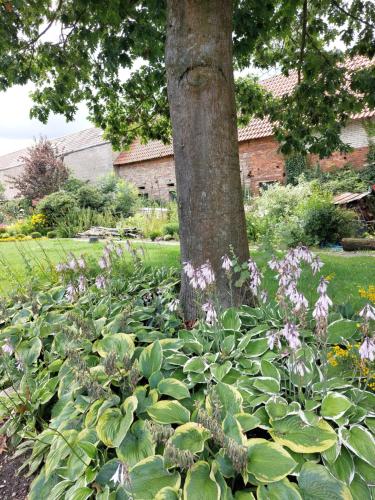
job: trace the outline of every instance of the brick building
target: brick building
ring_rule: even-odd
[[[175,197],[175,181],[173,147],[154,140],[144,145],[136,140],[128,150],[121,153],[114,162],[115,171],[122,177],[136,185],[143,196],[166,199]],[[238,133],[239,153],[242,181],[243,185],[254,193],[259,192],[259,188],[268,183],[283,182],[285,177],[285,157],[278,151],[279,145],[273,136],[272,126],[268,120],[253,119],[246,127],[240,129]],[[364,126],[364,120],[374,119],[375,110],[365,112],[354,116],[341,133],[342,140],[353,148],[352,152],[345,154],[335,153],[328,158],[318,161],[324,170],[343,166],[350,163],[357,168],[361,168],[365,162],[369,144],[369,139]],[[288,77],[278,75],[262,81],[262,85],[276,96],[281,96],[290,92],[297,83],[297,74],[292,74]],[[360,64],[369,65],[364,58],[357,58],[353,65],[353,70]],[[319,160],[311,156],[310,163],[314,164]]]
[[[79,132],[51,140],[51,143],[56,147],[58,151],[64,158],[64,162],[71,171],[74,176],[80,180],[93,182],[104,175],[113,172],[113,163],[119,154],[113,152],[110,142],[103,139],[102,135],[102,131],[96,128],[91,128]],[[6,189],[5,194],[5,198],[11,198],[16,195],[9,182],[9,177],[15,177],[19,175],[23,168],[22,159],[27,153],[27,149],[23,149],[0,157],[0,181]]]

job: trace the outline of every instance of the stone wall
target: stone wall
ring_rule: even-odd
[[[85,181],[89,181],[94,183],[101,177],[107,174],[113,173],[113,164],[119,153],[113,151],[110,143],[104,143],[94,146],[80,149],[80,150],[65,154],[64,159],[64,163],[71,171],[75,178]],[[0,170],[0,183],[4,185],[5,189],[5,198],[10,199],[16,196],[16,191],[10,186],[8,177],[17,177],[22,171],[22,166],[17,165]],[[26,154],[26,151],[19,153]]]
[[[6,169],[0,170],[0,182],[4,187],[5,188],[4,197],[7,199],[11,199],[15,197],[16,195],[16,190],[12,188],[9,182],[9,177],[17,177],[22,171],[22,167],[20,166],[15,166],[17,167],[12,167],[8,169]]]
[[[119,153],[114,153],[110,143],[104,143],[97,146],[85,148],[81,150],[69,153],[64,156],[64,163],[72,172],[75,177],[81,180],[86,181],[95,182],[101,177],[112,172],[113,172],[113,163]]]

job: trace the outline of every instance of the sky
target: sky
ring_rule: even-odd
[[[16,86],[4,92],[0,92],[0,156],[32,145],[35,139],[43,136],[51,139],[92,127],[92,125],[87,119],[88,112],[85,105],[81,104],[73,122],[67,123],[64,117],[59,115],[51,115],[47,124],[43,124],[35,119],[30,120],[29,113],[32,106],[32,101],[29,94],[32,89],[31,85]]]
[[[63,136],[89,128],[93,126],[91,122],[87,119],[88,113],[87,107],[83,102],[80,106],[73,122],[66,122],[65,118],[61,115],[51,115],[47,124],[43,124],[36,119],[30,119],[29,113],[33,103],[29,95],[32,89],[31,85],[17,86],[13,87],[4,92],[0,92],[0,156],[12,152],[31,146],[34,142],[42,136],[50,139]],[[140,66],[142,61],[137,60],[133,68],[136,69]],[[259,73],[258,76],[262,78],[272,75]],[[131,72],[128,70],[124,70],[124,79]],[[257,73],[255,70],[251,73]]]

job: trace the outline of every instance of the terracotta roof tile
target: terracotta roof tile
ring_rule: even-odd
[[[115,162],[117,166],[159,158],[173,155],[173,145],[165,145],[159,141],[151,141],[147,144],[143,144],[136,140],[130,147],[130,148],[119,155]],[[297,83],[298,76],[296,70],[287,76],[280,74],[260,81],[261,85],[278,97],[290,93],[294,88]],[[249,124],[238,131],[238,141],[243,141],[272,136],[273,132],[272,125],[268,119],[252,119]],[[352,59],[347,65],[349,72],[369,65],[368,58],[359,56]],[[375,115],[375,110],[367,110],[353,116],[352,119],[358,119],[370,117]]]

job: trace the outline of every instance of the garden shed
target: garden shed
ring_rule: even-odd
[[[344,206],[345,208],[352,209],[358,212],[360,218],[364,223],[367,227],[367,229],[375,229],[375,185],[372,185],[368,191],[360,193],[355,193],[347,192],[339,194],[334,197],[333,202],[336,205]]]

